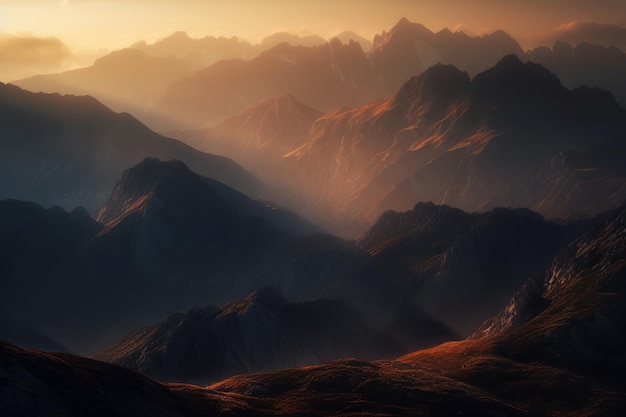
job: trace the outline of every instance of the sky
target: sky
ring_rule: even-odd
[[[255,43],[265,36],[280,30],[300,34],[317,34],[328,37],[343,30],[352,30],[370,39],[376,34],[389,29],[402,17],[423,24],[434,32],[446,27],[455,30],[463,30],[471,34],[481,34],[504,28],[524,46],[531,46],[537,39],[560,25],[573,21],[591,21],[626,25],[626,0],[356,0],[316,0],[312,1],[292,0],[0,0],[0,63],[15,58],[28,60],[23,53],[25,45],[15,41],[26,38],[39,40],[40,46],[30,48],[44,56],[35,58],[54,66],[60,62],[77,64],[77,57],[96,56],[99,52],[126,47],[139,40],[152,42],[182,29],[194,37],[209,35],[231,36],[236,35]]]

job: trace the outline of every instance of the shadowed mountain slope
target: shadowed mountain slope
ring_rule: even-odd
[[[486,323],[475,339],[450,343],[410,354],[393,361],[364,362],[356,359],[340,360],[321,365],[266,373],[235,376],[205,388],[180,384],[160,385],[123,368],[69,355],[38,353],[0,344],[0,368],[3,373],[0,407],[5,415],[19,415],[27,406],[31,410],[63,410],[66,415],[79,415],[88,411],[118,415],[142,415],[135,407],[150,410],[152,415],[196,416],[199,411],[241,416],[288,415],[318,415],[427,416],[456,414],[520,416],[529,415],[590,415],[607,416],[620,415],[626,407],[626,394],[622,376],[624,372],[624,289],[625,208],[622,207],[598,219],[594,226],[555,257],[551,268],[542,279],[534,277],[502,313]],[[29,398],[27,405],[15,401],[25,395]],[[98,400],[104,390],[107,399]]]
[[[108,332],[116,332],[192,305],[220,301],[257,288],[257,279],[239,272],[252,270],[274,245],[291,236],[316,232],[317,228],[294,215],[263,202],[257,202],[220,183],[194,174],[181,161],[162,162],[147,158],[139,165],[125,172],[99,216],[104,225],[96,222],[81,208],[68,213],[58,207],[46,210],[35,204],[10,200],[0,201],[0,245],[3,249],[1,258],[3,310],[5,314],[50,332],[54,336],[81,346],[97,345],[99,338],[111,337]]]
[[[151,131],[128,114],[115,113],[91,97],[63,96],[56,94],[35,94],[11,85],[1,84],[0,92],[0,175],[4,180],[0,182],[0,198],[17,198],[36,202],[45,206],[60,205],[69,210],[80,204],[92,213],[100,208],[123,171],[149,156],[165,159],[180,159],[199,173],[222,182],[249,195],[257,196],[262,187],[254,177],[234,162],[226,158],[202,153],[178,141],[161,136]]]
[[[540,64],[558,75],[563,84],[569,88],[575,88],[584,85],[603,89],[612,92],[622,107],[626,107],[626,47],[621,50],[614,46],[604,46],[587,43],[580,43],[572,45],[566,42],[560,41],[554,43],[552,47],[539,47],[529,51],[527,55],[529,60]]]
[[[298,46],[282,43],[262,53],[257,57],[249,61],[237,60],[223,61],[197,72],[192,76],[172,84],[163,97],[159,105],[165,114],[190,126],[204,126],[218,122],[227,117],[239,114],[269,99],[289,94],[313,108],[329,110],[338,106],[356,105],[371,99],[371,88],[377,85],[370,68],[365,54],[358,43],[354,42],[344,45],[337,38],[323,45],[311,47]]]

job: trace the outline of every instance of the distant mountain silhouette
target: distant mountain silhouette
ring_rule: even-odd
[[[363,50],[363,51],[368,52],[372,49],[373,44],[371,40],[365,38],[352,31],[344,31],[334,36],[332,36],[340,40],[343,44],[349,44],[351,40],[358,42]]]
[[[145,53],[147,56],[164,58],[173,57],[182,61],[195,70],[203,68],[222,60],[235,59],[251,59],[260,53],[259,47],[254,45],[235,36],[229,38],[223,37],[206,36],[198,39],[192,38],[185,32],[180,31],[172,34],[151,44],[144,41],[138,42],[130,46],[130,48],[139,50]]]
[[[383,287],[395,289],[396,293],[388,297],[402,299],[400,292],[409,292],[418,307],[445,324],[458,334],[467,336],[487,317],[500,310],[531,273],[546,270],[554,253],[586,227],[574,224],[564,226],[545,221],[540,215],[524,209],[495,209],[485,213],[469,214],[447,206],[436,206],[431,203],[421,203],[405,213],[385,212],[359,243],[374,257],[365,269],[375,269],[385,277]]]
[[[201,126],[218,122],[227,117],[236,115],[271,98],[291,94],[297,99],[317,109],[329,110],[337,106],[358,104],[371,98],[371,89],[376,83],[364,52],[356,41],[344,46],[338,39],[316,47],[293,46],[283,43],[265,51],[251,61],[233,60],[220,62],[170,86],[160,102],[160,107],[169,117],[186,122],[190,126]]]
[[[544,42],[548,44],[551,44],[557,41],[564,41],[576,45],[582,43],[601,45],[607,47],[614,46],[626,53],[626,26],[616,24],[580,21],[575,21],[557,27],[554,31]]]
[[[621,50],[613,46],[608,47],[586,43],[579,43],[575,47],[566,42],[558,41],[551,47],[540,47],[528,52],[528,59],[541,65],[558,75],[563,84],[569,88],[574,88],[585,85],[604,89],[613,93],[622,107],[626,107],[626,78],[623,74],[626,70],[626,48]]]
[[[149,156],[167,159],[175,158],[183,161],[201,174],[223,182],[249,195],[257,196],[262,186],[253,176],[232,161],[226,158],[202,153],[178,141],[161,136],[153,132],[129,115],[115,113],[91,97],[61,96],[57,94],[35,94],[11,85],[0,84],[0,175],[11,180],[0,183],[0,199],[13,198],[33,201],[46,206],[60,205],[67,209],[82,205],[92,212],[100,208],[123,171]]]
[[[93,96],[115,111],[130,113],[154,128],[160,128],[168,123],[159,119],[159,115],[154,115],[154,105],[172,82],[192,74],[194,67],[172,55],[160,57],[150,56],[137,49],[122,49],[97,59],[93,65],[87,67],[55,74],[39,75],[20,80],[13,81],[12,84],[34,92],[56,93]]]
[[[238,116],[231,117],[213,127],[198,131],[179,131],[171,132],[172,136],[192,145],[196,148],[214,154],[227,155],[254,172],[263,171],[284,154],[302,145],[308,138],[308,134],[313,124],[323,113],[309,107],[300,102],[291,95],[287,95],[268,100]]]
[[[439,62],[455,64],[473,74],[490,67],[505,55],[513,53],[524,54],[518,44],[509,36],[501,31],[482,37],[473,38],[463,33],[452,33],[446,30],[435,34],[421,25],[402,19],[389,31],[375,37],[372,52],[367,54],[352,34],[343,34],[323,45],[309,47],[278,45],[249,61],[236,60],[219,63],[171,86],[161,102],[164,114],[193,126],[215,123],[228,116],[239,114],[267,99],[290,94],[310,106],[325,111],[340,107],[361,105],[372,99],[391,94],[408,78]]]
[[[289,303],[274,287],[264,287],[242,299],[230,302],[219,308],[212,306],[197,308],[171,316],[156,324],[140,328],[126,335],[118,341],[95,354],[93,358],[126,366],[131,369],[140,371],[159,380],[194,382],[204,384],[237,374],[315,364],[341,357],[355,356],[373,359],[393,353],[397,348],[389,344],[387,339],[339,301],[321,300],[303,303]]]
[[[491,34],[478,37],[472,37],[462,32],[452,32],[446,28],[439,32],[434,33],[419,23],[413,23],[404,18],[388,31],[374,37],[371,61],[375,71],[383,80],[387,94],[397,89],[406,79],[415,75],[438,63],[452,65],[473,75],[494,65],[504,56],[510,54],[522,55],[523,51],[515,40],[503,31],[497,31]]]
[[[317,35],[308,35],[302,36],[296,35],[286,32],[277,32],[263,38],[260,45],[264,50],[270,49],[282,43],[287,43],[293,46],[302,46],[309,47],[320,46],[326,43],[325,39]]]

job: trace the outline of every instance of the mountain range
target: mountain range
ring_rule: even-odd
[[[210,37],[194,40],[182,31],[151,44],[140,42],[101,58],[92,66],[58,74],[41,75],[13,82],[19,86],[33,91],[54,92],[94,96],[116,111],[130,112],[152,128],[162,131],[206,127],[217,123],[228,117],[236,116],[266,100],[290,94],[308,106],[324,111],[346,106],[360,106],[374,99],[392,94],[408,79],[439,63],[453,65],[473,76],[493,66],[505,55],[511,54],[542,64],[557,74],[570,89],[583,85],[607,89],[615,94],[623,106],[625,102],[623,63],[625,52],[596,36],[566,36],[562,31],[559,39],[570,40],[575,48],[583,48],[575,54],[561,51],[558,42],[554,59],[544,46],[525,53],[511,36],[501,30],[479,37],[444,29],[435,33],[423,26],[403,18],[389,30],[376,35],[371,43],[352,32],[344,32],[327,41],[317,36],[302,37],[280,32],[267,37],[256,46],[238,38]]]
[[[154,133],[130,115],[115,113],[93,98],[86,96],[63,96],[56,94],[32,93],[11,85],[0,84],[0,174],[3,179],[12,179],[0,182],[0,199],[13,198],[36,202],[47,207],[58,205],[70,210],[79,205],[93,213],[101,207],[124,170],[138,163],[148,156],[169,159],[175,158],[183,161],[203,175],[219,180],[249,195],[260,196],[263,187],[256,178],[228,158],[202,153],[181,142]]]
[[[218,182],[198,176],[180,162],[148,159],[124,173],[95,221],[80,207],[69,213],[60,208],[44,209],[34,204],[11,200],[1,202],[0,245],[4,248],[0,267],[4,271],[3,312],[36,329],[43,329],[70,348],[85,352],[101,346],[140,324],[161,319],[181,309],[238,299],[263,285],[272,284],[290,300],[303,301],[328,298],[342,301],[379,331],[386,332],[385,340],[404,352],[471,333],[478,323],[496,312],[515,291],[528,273],[545,269],[550,255],[577,234],[581,225],[556,226],[529,212],[508,210],[473,216],[445,207],[419,205],[405,214],[385,214],[362,242],[350,242],[320,233],[319,229],[291,213],[265,202],[255,201]],[[427,224],[439,218],[430,228],[419,228],[420,223]],[[446,306],[457,304],[458,308],[446,310]],[[509,240],[528,249],[522,251]],[[540,238],[542,245],[530,243]],[[106,301],[115,297],[115,305]]]
[[[2,294],[4,317],[11,317],[36,329],[45,328],[56,338],[66,341],[69,348],[88,349],[115,333],[126,328],[194,304],[220,300],[227,296],[254,289],[254,281],[236,280],[237,271],[262,258],[271,245],[289,236],[317,232],[317,228],[293,214],[264,202],[254,201],[223,184],[194,174],[181,162],[160,162],[155,159],[146,159],[136,167],[126,171],[98,215],[100,223],[90,217],[84,208],[76,208],[70,214],[59,207],[45,209],[33,203],[10,200],[0,201],[0,237],[3,254],[0,262],[5,290]]]
[[[584,87],[568,91],[555,75],[537,64],[525,63],[511,54],[495,66],[471,79],[467,73],[449,65],[436,65],[406,82],[395,95],[352,109],[338,109],[325,114],[312,123],[301,146],[273,159],[268,168],[250,165],[261,178],[283,188],[282,203],[344,236],[357,236],[386,209],[407,210],[420,200],[454,205],[468,211],[483,210],[499,206],[529,207],[549,217],[593,215],[616,206],[625,198],[622,185],[624,177],[618,162],[624,141],[626,113],[608,92]],[[245,127],[229,129],[240,136],[236,143],[252,143],[264,120],[262,106],[245,114]],[[221,142],[205,134],[206,147],[217,147]],[[279,135],[280,129],[263,134],[268,140]],[[236,155],[242,162],[247,160],[238,147]],[[285,113],[285,119],[294,120],[293,114]]]
[[[282,32],[267,37],[257,47],[236,38],[214,38],[192,39],[181,31],[153,44],[140,43],[102,58],[92,66],[71,72],[39,76],[15,81],[18,86],[36,91],[93,95],[117,111],[130,112],[154,129],[163,130],[205,127],[242,112],[266,100],[289,94],[311,107],[326,111],[339,107],[361,105],[372,99],[391,94],[409,77],[438,62],[450,62],[473,73],[488,68],[505,54],[522,54],[520,47],[511,37],[500,31],[488,36],[474,37],[445,30],[435,34],[421,25],[402,19],[388,32],[383,32],[370,42],[351,32],[343,32],[327,42],[317,37],[300,37]],[[154,67],[156,71],[146,71],[146,67]]]
[[[625,53],[618,37],[623,27],[576,21],[555,29],[549,45],[525,51],[504,31],[476,37],[444,29],[437,32],[404,19],[369,42],[350,31],[331,39],[277,32],[255,45],[235,37],[193,39],[182,31],[151,44],[141,42],[102,58],[91,67],[19,81],[38,89],[96,96],[35,93],[0,83],[0,415],[189,416],[363,416],[468,415],[535,416],[623,415],[626,408],[626,285],[626,164]],[[162,136],[146,126],[170,132]]]
[[[504,310],[486,323],[474,338],[415,352],[393,360],[366,362],[354,359],[339,360],[316,366],[265,373],[236,376],[206,387],[178,384],[159,384],[123,368],[66,354],[49,354],[25,350],[2,343],[0,359],[4,374],[1,407],[4,414],[15,415],[26,410],[33,412],[56,410],[70,416],[80,414],[125,416],[130,415],[196,416],[205,413],[256,416],[281,414],[332,415],[360,414],[391,415],[499,414],[512,416],[565,414],[614,415],[626,407],[622,376],[624,371],[624,288],[625,208],[621,207],[597,219],[597,223],[558,254],[543,277],[533,277]],[[30,398],[25,404],[19,398]]]

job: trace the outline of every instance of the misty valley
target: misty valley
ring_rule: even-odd
[[[349,30],[330,38],[278,32],[255,44],[236,37],[195,37],[179,31],[154,42],[142,41],[111,52],[80,68],[19,78],[0,85],[0,416],[475,416],[618,416],[626,409],[626,45],[598,33],[626,33],[626,28],[579,23],[560,29],[559,36],[525,49],[503,29],[480,35],[445,29],[436,32],[404,18],[370,40]]]

